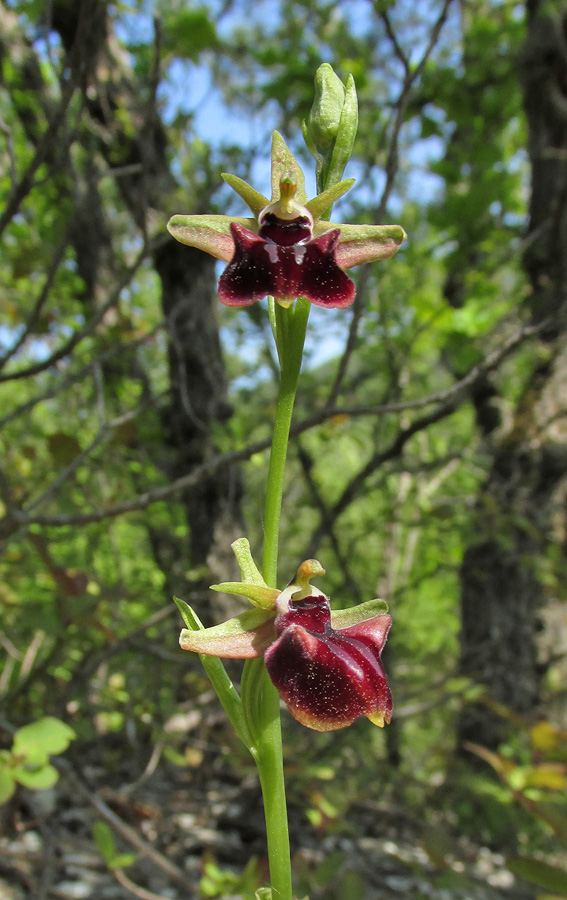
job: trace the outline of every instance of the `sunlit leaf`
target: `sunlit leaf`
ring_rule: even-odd
[[[527,881],[547,890],[551,891],[564,897],[567,897],[567,871],[558,868],[550,865],[538,859],[531,859],[519,857],[507,860],[507,866],[513,874]]]

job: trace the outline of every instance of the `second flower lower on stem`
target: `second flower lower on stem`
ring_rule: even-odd
[[[294,717],[305,726],[320,731],[330,731],[345,727],[362,715],[378,726],[391,722],[392,698],[380,658],[391,623],[385,604],[377,599],[345,610],[331,611],[328,597],[309,583],[311,578],[324,574],[324,568],[315,560],[307,560],[301,564],[292,580],[283,591],[269,588],[254,565],[247,540],[242,539],[233,544],[243,577],[242,581],[214,585],[214,589],[246,596],[256,607],[220,625],[199,631],[182,630],[179,643],[183,649],[217,657],[250,659],[263,656],[269,676]]]

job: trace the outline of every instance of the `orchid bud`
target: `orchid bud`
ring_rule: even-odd
[[[345,86],[328,63],[324,63],[318,68],[315,78],[315,99],[307,121],[303,121],[303,134],[308,149],[317,162],[317,182],[320,191],[339,183],[346,165],[351,155],[358,126],[358,103],[353,76],[349,75]]]
[[[345,90],[343,84],[329,64],[324,62],[317,70],[315,76],[315,96],[312,107],[307,120],[307,127],[314,142],[319,147],[326,150],[337,136],[343,106],[345,98]]]

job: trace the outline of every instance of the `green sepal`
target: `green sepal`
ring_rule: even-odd
[[[243,199],[257,218],[259,214],[265,207],[269,205],[270,200],[257,191],[245,181],[237,176],[229,173],[222,173],[221,176],[226,183]]]
[[[347,163],[351,156],[358,127],[358,104],[355,84],[353,76],[349,75],[347,80],[344,103],[342,109],[337,135],[330,151],[330,156],[324,166],[321,179],[323,185],[333,185],[340,181]]]
[[[339,242],[335,250],[335,258],[338,265],[344,270],[366,263],[387,259],[391,257],[396,253],[407,236],[403,228],[398,225],[369,225],[365,224],[355,225],[350,224],[342,225],[329,222],[315,224],[314,233],[316,237],[332,228],[339,228],[341,233]]]
[[[388,613],[388,606],[385,601],[378,599],[373,599],[357,606],[341,610],[335,610],[331,611],[331,627],[336,630],[340,630],[360,623],[366,620]]]
[[[234,594],[240,596],[247,597],[254,606],[264,610],[274,610],[280,592],[276,589],[268,587],[251,554],[249,542],[246,538],[240,538],[233,542],[231,546],[234,553],[240,570],[241,582],[227,582],[211,585],[211,590]]]
[[[312,155],[316,162],[318,172],[321,170],[324,163],[324,157],[318,150],[309,131],[308,125],[306,120],[302,120],[302,132],[306,146],[310,154]]]
[[[259,609],[251,609],[218,625],[200,629],[182,629],[179,642],[182,649],[208,656],[238,659],[247,659],[262,656],[265,650],[277,637],[273,624],[275,614]]]
[[[225,262],[230,262],[234,254],[234,244],[230,229],[231,223],[237,223],[250,230],[254,230],[256,226],[256,220],[251,218],[235,217],[220,215],[189,215],[180,214],[172,216],[167,225],[168,230],[173,237],[181,243],[201,250]]]
[[[271,156],[272,164],[271,175],[272,203],[280,198],[280,182],[284,176],[289,175],[297,185],[295,199],[299,204],[304,206],[307,202],[304,175],[302,170],[279,132],[273,131]]]
[[[319,194],[314,198],[306,203],[306,207],[313,216],[314,221],[317,221],[323,217],[326,212],[330,210],[333,204],[342,196],[351,189],[355,182],[355,178],[351,178],[340,182]]]
[[[236,732],[255,759],[257,756],[257,751],[243,713],[240,697],[220,659],[200,654],[200,660],[222,705]],[[188,630],[195,631],[204,630],[204,627],[195,612],[181,599],[173,598]]]

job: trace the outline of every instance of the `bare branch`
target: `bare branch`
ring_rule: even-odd
[[[66,760],[58,758],[55,763],[72,783],[74,789],[95,809],[97,813],[117,831],[127,842],[161,869],[177,884],[187,887],[187,875],[162,854],[135,829],[130,826],[111,809],[88,783],[84,774]]]
[[[46,274],[45,282],[37,299],[32,312],[21,334],[14,343],[0,358],[0,369],[2,369],[6,364],[18,351],[24,344],[34,329],[51,290],[56,274],[63,259],[69,239],[70,226],[69,224],[61,241],[55,250],[51,264]]]
[[[70,354],[80,342],[93,333],[104,317],[119,301],[121,292],[129,285],[137,270],[148,254],[148,247],[144,245],[132,266],[128,268],[106,302],[83,329],[76,331],[59,349],[55,351],[46,359],[22,369],[0,376],[0,383],[29,377],[48,369]]]
[[[392,403],[373,407],[363,406],[323,408],[292,427],[291,432],[292,438],[337,415],[360,416],[372,416],[412,409],[419,409],[435,404],[438,408],[399,431],[389,448],[374,455],[348,490],[354,495],[359,483],[384,462],[400,454],[405,444],[414,433],[453,413],[466,396],[468,388],[480,377],[497,366],[510,352],[524,340],[540,333],[548,323],[544,322],[536,326],[526,326],[511,336],[496,350],[475,367],[462,379],[446,390],[412,401]],[[81,514],[30,516],[26,510],[13,511],[9,522],[5,521],[4,534],[9,535],[21,527],[25,528],[33,524],[58,527],[81,526],[143,509],[196,485],[203,479],[209,478],[220,469],[248,459],[255,454],[262,452],[270,446],[271,439],[267,438],[240,449],[215,456],[196,467],[189,473],[168,484],[151,489],[123,503]],[[343,510],[350,493],[339,502],[338,514]]]
[[[397,109],[390,141],[385,169],[386,180],[378,208],[377,220],[382,222],[398,169],[398,152],[400,132],[403,125],[411,91],[414,84],[421,75],[430,56],[438,40],[443,26],[446,20],[452,0],[445,0],[441,12],[432,29],[428,44],[418,64],[412,70],[408,63],[401,90],[395,105]],[[400,48],[401,58],[407,59]]]
[[[403,65],[407,79],[411,74],[411,70],[409,60],[407,57],[398,41],[387,10],[385,9],[380,9],[375,5],[376,12],[384,24],[387,36],[392,44],[396,56]]]
[[[35,149],[34,155],[18,183],[14,185],[4,209],[0,215],[0,236],[12,220],[26,197],[34,187],[36,173],[55,145],[60,128],[65,123],[68,109],[75,92],[82,71],[85,43],[89,41],[88,31],[90,18],[95,7],[96,0],[86,0],[80,7],[75,44],[72,55],[69,79],[64,82],[60,101]],[[4,18],[9,16],[12,23],[12,13],[5,9],[0,11],[2,15],[1,25],[5,25]]]
[[[40,496],[33,501],[27,508],[28,513],[40,506],[47,500],[57,494],[66,481],[82,466],[100,444],[104,442],[113,431],[122,425],[137,418],[143,410],[150,405],[146,403],[135,409],[104,423],[90,443],[82,452],[77,455],[67,467],[62,470],[59,474]],[[165,396],[165,391],[161,396]]]
[[[400,430],[388,448],[376,452],[367,463],[348,483],[340,497],[329,511],[327,522],[322,522],[314,532],[310,541],[306,555],[311,556],[315,555],[318,546],[323,536],[328,530],[330,522],[334,522],[355,498],[366,479],[386,462],[397,457],[402,453],[406,443],[417,433],[453,414],[458,407],[457,401],[452,401],[417,419],[407,427]]]
[[[363,314],[366,289],[369,277],[369,270],[367,266],[361,274],[354,303],[352,307],[352,313],[347,340],[345,346],[343,353],[340,359],[336,375],[326,405],[331,406],[335,405],[338,399],[351,357],[356,347],[358,335],[358,328]]]
[[[93,359],[76,371],[61,379],[57,384],[22,404],[0,419],[0,429],[31,410],[40,403],[50,399],[81,381],[98,365],[103,365],[114,358],[118,354],[122,355],[131,351],[155,338],[158,333],[164,329],[166,323],[162,320],[147,334],[128,342],[116,345],[104,353]]]
[[[345,586],[349,591],[354,602],[361,602],[362,598],[356,579],[352,576],[347,559],[342,550],[334,528],[334,521],[322,496],[312,475],[313,460],[305,448],[298,441],[298,457],[302,467],[303,474],[315,505],[319,511],[321,519],[321,526],[328,536],[338,564],[341,570]]]

